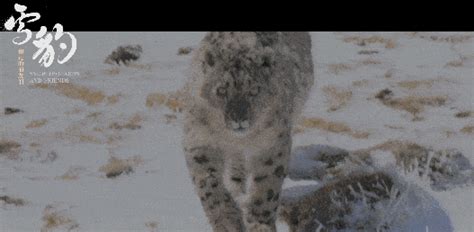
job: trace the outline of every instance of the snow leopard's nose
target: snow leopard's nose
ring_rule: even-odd
[[[231,121],[231,125],[233,130],[238,131],[243,131],[250,127],[248,126],[250,125],[248,120],[244,120],[246,121],[239,122]]]

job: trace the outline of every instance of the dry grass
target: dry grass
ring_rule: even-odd
[[[79,179],[79,175],[85,171],[85,168],[81,166],[75,166],[71,167],[62,175],[57,178],[57,179],[68,180],[75,180]]]
[[[41,145],[37,143],[32,142],[34,143],[30,143],[29,146],[32,147],[38,147]]]
[[[468,125],[464,126],[460,131],[463,133],[468,134],[473,134],[474,132],[474,125]]]
[[[351,136],[357,139],[367,139],[369,137],[370,133],[368,132],[356,131],[352,131],[354,132],[350,133]]]
[[[385,48],[390,49],[392,49],[396,47],[398,45],[392,40],[387,40],[385,43]]]
[[[338,122],[325,121],[327,120],[320,118],[304,118],[298,123],[299,129],[295,129],[295,133],[300,132],[297,130],[303,131],[308,128],[314,128],[325,131],[335,133],[339,133],[349,135],[355,138],[361,139],[365,139],[368,138],[369,134],[368,132],[354,131],[348,126],[344,123]]]
[[[340,63],[328,64],[328,72],[333,74],[338,75],[341,73],[345,72],[350,71],[361,66],[368,65],[377,65],[382,64],[382,62],[378,60],[372,58],[368,58],[351,64],[347,63]]]
[[[157,227],[158,229],[158,223],[155,221],[149,221],[151,222],[146,222],[145,225],[149,230],[151,232],[156,232],[158,231]]]
[[[133,125],[137,125],[143,121],[143,117],[139,114],[137,113],[133,115],[133,116],[129,118],[128,123],[129,124]]]
[[[364,80],[360,80],[354,81],[352,83],[353,86],[358,87],[364,87],[368,85],[369,84],[369,80],[365,79]]]
[[[386,128],[400,130],[405,128],[401,126],[389,125],[386,124],[384,125]]]
[[[15,160],[19,158],[19,154],[21,150],[21,145],[15,141],[2,139],[1,141],[0,139],[0,155],[12,160]]]
[[[74,107],[72,110],[68,111],[65,112],[66,115],[71,115],[78,114],[84,111],[84,110],[78,107]]]
[[[123,140],[123,137],[121,135],[111,134],[113,135],[109,135],[107,138],[107,139],[106,143],[110,145],[111,144],[115,144],[113,143],[119,142]]]
[[[177,116],[174,114],[167,114],[163,115],[165,116],[166,123],[169,124],[175,122],[177,120]]]
[[[419,36],[420,38],[429,40],[437,42],[459,43],[461,43],[469,41],[473,36],[471,35],[444,35],[438,34],[440,35],[421,35]]]
[[[446,138],[449,138],[457,134],[455,133],[457,132],[450,130],[446,130],[442,132],[446,135]]]
[[[351,70],[353,67],[351,65],[344,63],[339,63],[335,64],[329,64],[328,67],[329,72],[334,73],[332,74],[338,75],[339,73]]]
[[[131,158],[127,159],[120,159],[112,156],[109,160],[107,164],[104,165],[99,168],[99,171],[105,173],[106,177],[109,178],[114,178],[122,174],[128,174],[133,172],[135,167],[139,165],[144,162],[140,156],[135,156]]]
[[[393,71],[394,70],[390,69],[386,71],[384,75],[385,78],[391,78],[393,75]]]
[[[301,126],[305,128],[315,128],[326,131],[336,133],[347,133],[351,132],[351,128],[345,124],[344,123],[334,122],[327,121],[321,118],[303,118],[300,123]]]
[[[103,102],[106,97],[102,91],[90,89],[91,88],[70,83],[66,84],[35,84],[34,87],[44,89],[48,89],[53,91],[57,94],[73,99],[80,100],[85,102],[89,105],[95,105],[99,103]]]
[[[357,53],[360,55],[368,55],[377,54],[380,52],[376,50],[362,50]]]
[[[347,105],[347,103],[351,100],[352,96],[352,91],[348,89],[341,89],[334,86],[326,86],[324,87],[323,88],[323,92],[324,92],[329,105],[329,111],[335,111]]]
[[[381,61],[370,58],[366,59],[365,59],[361,61],[361,64],[364,65],[377,65],[382,63]]]
[[[422,147],[418,144],[406,141],[396,140],[388,140],[384,142],[373,146],[368,149],[373,150],[377,150],[390,151],[395,153],[399,153],[402,151],[412,148],[421,149]]]
[[[147,96],[145,105],[150,108],[154,108],[156,107],[163,106],[163,105],[167,107],[174,112],[180,112],[184,109],[184,104],[181,99],[180,93],[176,92],[178,93],[169,94],[167,95],[159,93],[154,93],[150,94]]]
[[[89,113],[86,117],[87,118],[91,118],[95,119],[99,117],[99,116],[103,114],[100,112],[91,112],[93,113]]]
[[[125,65],[129,68],[133,68],[141,70],[150,71],[152,70],[152,64],[145,64],[133,63],[129,63]],[[121,68],[119,67],[113,66],[115,67],[108,68],[104,70],[102,70],[102,73],[105,73],[106,75],[113,76],[120,74],[121,70]]]
[[[410,89],[410,90],[422,87],[431,88],[434,82],[434,80],[414,80],[410,81],[404,81],[398,82],[398,86],[402,87],[403,88]]]
[[[425,106],[433,106],[437,107],[445,105],[447,100],[447,96],[408,96],[400,98],[393,98],[393,92],[389,89],[384,89],[380,91],[374,97],[378,99],[385,105],[392,108],[406,111],[410,113],[416,118],[420,119],[418,116],[424,109]],[[409,84],[414,85],[418,84]]]
[[[150,108],[157,106],[163,105],[166,101],[167,100],[167,96],[165,94],[157,93],[152,93],[154,94],[149,94],[146,99],[146,106]]]
[[[97,144],[102,144],[103,142],[97,137],[89,133],[86,133],[82,131],[82,127],[75,125],[67,127],[64,131],[65,132],[56,132],[54,136],[58,139],[65,140],[70,140],[76,142],[88,143]]]
[[[304,129],[301,125],[299,125],[295,126],[292,130],[292,135],[303,133],[304,133],[305,130]]]
[[[192,52],[193,50],[193,48],[191,47],[182,47],[178,49],[178,51],[177,55],[186,55]]]
[[[39,120],[34,120],[29,123],[24,127],[28,129],[33,128],[38,128],[43,126],[49,121],[46,119],[41,119]]]
[[[378,35],[368,37],[354,36],[345,37],[342,41],[349,43],[353,43],[359,46],[365,46],[369,44],[377,44],[375,43],[383,44],[385,48],[390,49],[391,49],[395,48],[397,44],[391,39],[382,37]]]
[[[137,113],[138,114],[134,114],[132,117],[130,117],[128,121],[122,124],[118,123],[119,122],[114,122],[109,125],[109,128],[114,129],[119,129],[117,130],[126,129],[134,130],[142,128],[141,127],[141,125],[140,125],[143,120],[143,117]]]
[[[120,68],[118,67],[111,67],[113,68],[106,69],[105,72],[107,75],[118,75],[120,72]]]
[[[131,63],[126,66],[142,70],[151,71],[152,67],[152,65],[150,64],[141,64],[135,63]]]
[[[167,102],[166,101],[166,106],[174,112],[182,112],[182,110],[184,107],[184,105],[180,99],[174,98],[169,98]]]
[[[43,225],[40,231],[45,232],[57,230],[70,231],[78,228],[80,226],[79,225],[76,221],[65,215],[63,211],[59,211],[54,208],[53,206],[49,205],[44,208],[42,220],[43,220]]]
[[[414,167],[417,161],[423,160],[428,154],[427,148],[415,143],[407,141],[395,140],[389,140],[382,143],[371,147],[366,149],[362,149],[354,151],[353,154],[358,156],[364,159],[371,155],[372,152],[377,150],[388,151],[394,154],[397,166],[402,167],[407,171],[411,171]]]
[[[446,64],[445,66],[448,67],[462,67],[464,64],[464,60],[462,59],[458,60],[454,60],[447,63]]]
[[[8,204],[17,206],[21,206],[25,205],[26,201],[20,198],[16,198],[5,195],[1,195],[3,196],[0,196],[0,201],[2,201],[5,203],[3,204]]]
[[[447,100],[447,96],[426,96],[428,97],[420,96],[409,96],[401,98],[390,99],[383,101],[385,105],[395,109],[398,109],[406,111],[416,116],[424,110],[424,106],[443,106]]]
[[[457,113],[456,112],[455,117],[460,118],[472,117],[474,114],[474,112],[472,111],[462,111]]]
[[[80,142],[88,143],[101,144],[102,142],[101,140],[94,136],[86,134],[79,134],[78,137]]]
[[[120,94],[113,94],[115,95],[107,96],[106,100],[107,98],[107,105],[112,105],[116,104],[119,100],[120,96],[121,97],[123,96]]]

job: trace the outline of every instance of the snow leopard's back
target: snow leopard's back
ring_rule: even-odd
[[[297,54],[296,62],[294,65],[298,66],[297,70],[299,70],[300,74],[295,74],[294,76],[296,84],[295,96],[293,109],[293,117],[298,116],[301,112],[304,104],[308,98],[312,87],[314,84],[314,78],[313,63],[311,51],[312,47],[310,34],[306,32],[285,32],[282,37],[285,44],[289,47],[291,51]]]

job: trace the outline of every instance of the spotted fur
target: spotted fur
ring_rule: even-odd
[[[193,57],[191,77],[186,85],[185,108],[184,143],[187,165],[204,209],[214,231],[276,231],[275,223],[282,183],[287,174],[291,142],[291,132],[293,124],[309,94],[314,81],[310,37],[308,33],[252,32],[213,32],[206,35]]]

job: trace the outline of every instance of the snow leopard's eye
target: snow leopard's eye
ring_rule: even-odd
[[[249,94],[250,92],[250,96],[257,96],[260,92],[260,88],[259,86],[255,86],[251,88]]]
[[[227,93],[227,88],[225,87],[218,87],[216,90],[216,95],[220,97],[225,97]]]

